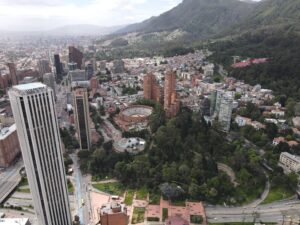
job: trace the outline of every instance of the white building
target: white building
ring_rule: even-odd
[[[39,225],[72,225],[70,210],[63,158],[61,142],[59,133],[54,100],[53,90],[41,83],[31,83],[22,85],[14,86],[9,92],[10,99],[13,113],[16,123],[18,136],[31,192],[33,199],[33,203]]]
[[[240,116],[236,116],[235,121],[238,125],[240,127],[247,126],[245,125],[250,125],[252,121],[250,118],[248,118]]]
[[[279,160],[281,164],[289,170],[293,172],[294,172],[298,173],[300,170],[300,157],[298,156],[293,155],[287,152],[282,152],[280,156],[280,160]]]
[[[0,221],[0,225],[29,225],[32,223],[30,223],[28,218],[1,218]]]

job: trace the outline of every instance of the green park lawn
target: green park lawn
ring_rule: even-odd
[[[18,187],[17,192],[26,193],[30,193],[30,189],[28,188],[19,188]]]
[[[124,202],[126,205],[132,205],[134,195],[135,191],[132,189],[127,189],[127,190]]]
[[[160,199],[161,195],[156,193],[150,193],[149,196],[149,204],[155,205],[159,205],[160,203]]]
[[[136,199],[143,200],[147,200],[148,190],[146,187],[145,187],[138,189],[136,192]]]
[[[132,224],[135,224],[144,222],[145,210],[145,208],[141,207],[135,207],[133,211],[132,220]]]
[[[267,197],[263,202],[262,204],[268,204],[277,201],[285,199],[291,197],[295,194],[295,192],[291,190],[287,190],[283,188],[279,187],[275,187],[277,188],[271,188],[271,189]]]
[[[103,183],[93,184],[93,187],[99,190],[100,191],[108,193],[114,195],[123,196],[125,191],[125,189],[123,185],[121,183],[117,182],[112,182],[114,183]]]

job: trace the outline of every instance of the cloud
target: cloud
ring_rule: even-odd
[[[0,0],[0,29],[11,30],[46,30],[65,25],[74,24],[92,24],[104,26],[108,26],[132,23],[141,21],[155,15],[157,15],[169,9],[182,1],[180,0]]]

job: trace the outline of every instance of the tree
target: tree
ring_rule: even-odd
[[[160,187],[161,193],[162,191],[163,196],[167,197],[170,200],[177,200],[184,195],[184,191],[180,186],[173,183],[172,184],[168,183],[163,183]]]
[[[276,125],[273,123],[267,123],[266,126],[266,132],[270,140],[272,140],[276,137],[278,133],[278,129],[277,125]]]

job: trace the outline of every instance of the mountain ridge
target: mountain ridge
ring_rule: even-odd
[[[179,29],[204,38],[213,36],[217,33],[238,23],[251,13],[257,3],[254,2],[234,0],[184,0],[184,1],[172,9],[156,17],[152,17],[140,23],[133,24],[117,31],[119,34],[136,32],[145,33],[168,31]]]

